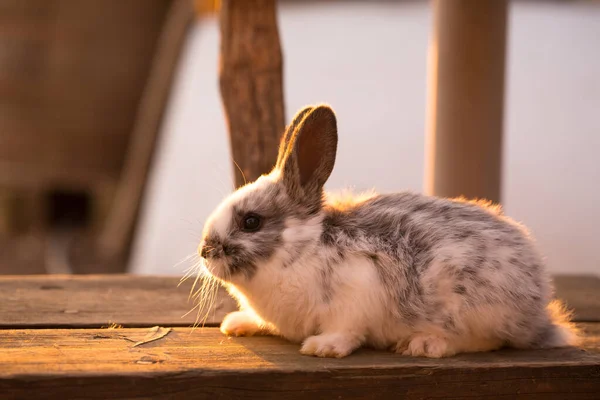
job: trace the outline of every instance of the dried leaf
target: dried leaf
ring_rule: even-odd
[[[138,364],[147,365],[154,364],[162,361],[160,361],[160,360],[150,356],[144,356],[139,360],[135,362]]]
[[[135,341],[135,344],[131,347],[135,347],[143,344],[161,339],[165,337],[173,329],[156,326],[149,329],[148,333],[140,340],[136,341],[130,338],[123,336],[124,339],[131,341]]]
[[[111,336],[100,334],[96,334],[92,336],[92,339],[110,339],[111,337]]]

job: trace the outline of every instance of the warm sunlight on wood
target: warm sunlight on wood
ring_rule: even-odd
[[[472,354],[438,360],[404,357],[389,352],[364,349],[343,360],[299,356],[297,344],[273,337],[226,338],[216,327],[191,329],[194,317],[181,318],[192,305],[188,300],[191,282],[186,282],[177,289],[178,278],[100,276],[98,277],[0,277],[0,382],[1,398],[33,398],[35,394],[73,399],[78,390],[97,394],[88,398],[169,398],[176,392],[182,397],[203,398],[210,396],[280,399],[284,393],[290,398],[303,398],[308,391],[320,398],[385,398],[391,391],[405,394],[404,398],[446,397],[451,392],[457,397],[478,394],[482,397],[513,397],[516,384],[520,392],[541,397],[561,393],[590,394],[598,391],[597,366],[600,361],[600,326],[598,322],[600,307],[600,280],[593,277],[556,277],[557,293],[575,312],[575,320],[585,334],[583,350],[570,348],[541,351],[507,351]],[[214,326],[235,306],[225,292],[220,292],[209,321]],[[109,326],[109,319],[120,324]]]

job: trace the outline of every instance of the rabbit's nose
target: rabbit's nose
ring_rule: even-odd
[[[207,258],[207,255],[208,257],[210,247],[206,245],[206,244],[203,240],[198,247],[198,251],[199,255],[203,258]]]
[[[221,257],[224,253],[224,249],[222,244],[218,243],[203,241],[198,248],[198,252],[201,257],[205,259],[212,258],[217,258]]]

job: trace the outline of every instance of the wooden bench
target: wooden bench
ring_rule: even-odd
[[[593,277],[556,277],[557,296],[567,301],[586,336],[583,347],[536,351],[503,350],[490,353],[461,355],[439,360],[407,357],[385,352],[364,349],[344,359],[322,359],[302,356],[297,346],[275,337],[227,338],[215,328],[225,314],[235,308],[233,301],[221,291],[209,316],[207,327],[192,329],[197,316],[193,313],[183,316],[194,306],[188,299],[191,281],[178,286],[177,278],[112,275],[107,276],[0,277],[0,399],[65,398],[105,399],[128,398],[210,398],[305,399],[395,398],[414,399],[433,398],[456,399],[461,398],[600,399],[600,279]]]

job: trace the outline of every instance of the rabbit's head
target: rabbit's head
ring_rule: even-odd
[[[274,260],[284,266],[293,259],[304,245],[319,239],[322,229],[321,211],[324,197],[324,185],[333,170],[337,146],[337,127],[335,114],[327,105],[307,107],[298,112],[286,130],[281,141],[277,163],[271,172],[240,188],[224,199],[207,220],[199,250],[209,272],[214,276],[226,282],[238,283],[242,280],[250,280],[263,265]]]

